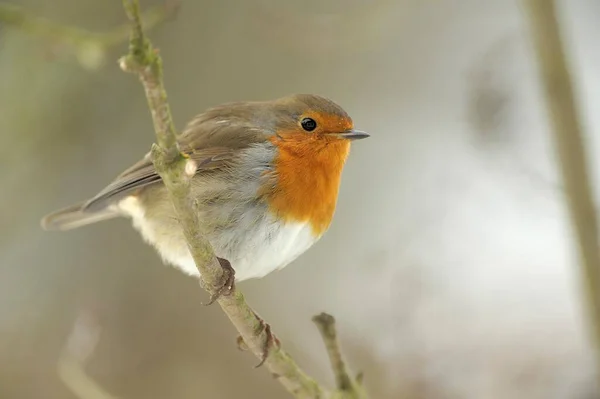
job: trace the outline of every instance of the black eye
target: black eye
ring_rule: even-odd
[[[317,126],[317,124],[315,120],[311,118],[305,118],[301,120],[301,125],[303,129],[310,132],[311,131],[315,130]]]

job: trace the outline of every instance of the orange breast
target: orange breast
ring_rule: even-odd
[[[284,221],[289,222],[308,222],[311,226],[315,236],[321,236],[328,228],[334,215],[343,167],[349,152],[350,144],[346,140],[316,138],[307,141],[305,137],[296,141],[292,135],[286,135],[284,140],[274,137],[272,141],[280,151],[274,161],[275,171],[277,175],[277,182],[276,187],[265,194],[271,211]]]

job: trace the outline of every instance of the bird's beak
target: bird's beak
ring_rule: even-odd
[[[363,131],[353,129],[348,131],[334,134],[337,137],[344,139],[351,140],[351,141],[363,139],[370,137],[371,136],[367,133]]]

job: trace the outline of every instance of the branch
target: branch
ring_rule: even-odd
[[[338,389],[340,398],[357,399],[366,398],[367,395],[362,385],[362,374],[359,374],[355,379],[351,378],[341,352],[337,338],[337,332],[335,326],[335,320],[333,316],[322,312],[321,314],[313,317],[313,321],[318,327],[323,339],[333,369],[336,382],[336,388]]]
[[[581,263],[581,272],[585,279],[589,311],[593,337],[597,358],[597,366],[600,366],[600,256],[598,248],[598,231],[595,208],[589,181],[587,162],[582,136],[582,130],[576,107],[570,75],[559,31],[554,2],[550,0],[525,0],[536,50],[539,61],[539,67],[556,146],[560,160],[560,165],[572,221],[576,232]]]
[[[117,398],[109,393],[86,373],[84,365],[94,352],[98,342],[100,334],[100,325],[92,313],[88,310],[80,312],[78,316],[58,361],[57,370],[60,378],[76,397],[80,399],[115,399]]]
[[[82,66],[88,69],[97,69],[104,63],[107,51],[111,48],[127,40],[129,33],[129,25],[125,24],[103,33],[96,33],[75,27],[70,27],[55,23],[45,18],[29,14],[20,7],[0,2],[0,23],[19,29],[31,34],[37,35],[64,45],[75,54]],[[179,4],[175,1],[167,1],[163,5],[150,8],[144,14],[142,18],[147,29],[151,29],[172,15],[177,9]]]
[[[162,78],[162,61],[158,52],[144,35],[138,0],[123,0],[124,7],[132,24],[130,40],[129,53],[120,59],[120,65],[123,70],[136,73],[144,87],[153,120],[157,142],[152,148],[152,160],[168,191],[195,262],[200,273],[202,286],[214,297],[239,332],[244,343],[258,358],[262,358],[264,345],[273,339],[270,329],[247,304],[242,294],[233,285],[227,294],[218,296],[218,291],[225,274],[209,242],[202,236],[199,221],[190,192],[190,182],[195,172],[195,167],[186,168],[189,162],[186,156],[181,154],[177,146],[177,134],[171,114]],[[355,398],[344,391],[328,393],[314,380],[305,374],[289,355],[278,345],[272,345],[264,362],[266,366],[289,392],[298,398]]]
[[[107,392],[100,385],[87,375],[81,364],[67,354],[62,354],[58,362],[58,372],[60,377],[63,382],[76,397],[80,399],[117,399]]]

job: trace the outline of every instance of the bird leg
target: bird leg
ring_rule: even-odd
[[[260,316],[253,311],[255,316],[259,322],[259,326],[255,334],[260,335],[264,330],[266,337],[264,344],[262,345],[261,358],[260,362],[254,367],[257,368],[263,365],[267,358],[271,349],[274,347],[280,348],[281,345],[279,340],[274,333],[272,333],[270,325],[263,320]],[[245,342],[242,336],[238,336],[236,341],[239,349],[243,351],[247,350],[248,346]]]
[[[222,296],[228,295],[233,291],[235,284],[235,271],[228,260],[221,258],[217,257],[217,261],[218,260],[223,272],[220,279],[219,283],[219,287],[215,293],[211,295],[209,302],[204,305],[207,306],[212,304]]]

